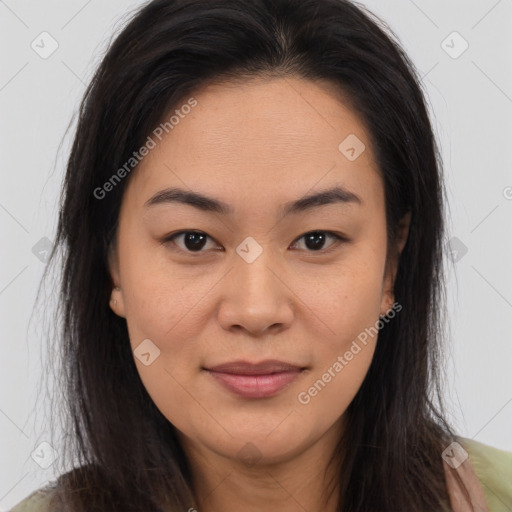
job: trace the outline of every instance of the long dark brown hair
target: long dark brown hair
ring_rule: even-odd
[[[57,234],[50,262],[61,270],[58,344],[61,362],[57,393],[63,393],[65,419],[64,454],[55,503],[68,512],[184,511],[197,506],[190,468],[173,426],[154,405],[139,377],[130,346],[126,322],[111,311],[109,301],[113,284],[108,270],[107,253],[117,228],[120,205],[130,174],[111,187],[106,198],[94,193],[145,144],[148,136],[181,102],[207,83],[262,77],[296,76],[311,80],[327,80],[337,85],[367,128],[385,187],[388,246],[392,248],[403,213],[412,212],[408,239],[399,261],[395,285],[395,300],[404,308],[392,321],[383,325],[368,374],[346,413],[346,429],[330,462],[338,465],[339,510],[345,512],[429,512],[441,510],[448,504],[441,454],[453,434],[445,419],[440,386],[444,288],[442,251],[445,231],[441,157],[430,122],[421,79],[390,28],[363,6],[347,0],[154,0],[140,8],[110,45],[83,96],[63,187]]]

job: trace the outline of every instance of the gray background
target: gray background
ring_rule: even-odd
[[[447,1],[405,0],[382,1],[375,0],[361,2],[383,18],[397,34],[422,75],[444,159],[450,212],[450,248],[454,251],[449,270],[448,328],[451,345],[447,366],[446,391],[455,429],[462,435],[512,452],[512,339],[510,332],[512,313],[512,37],[512,0]],[[45,388],[41,386],[42,366],[47,357],[44,333],[52,322],[50,315],[33,304],[44,266],[44,259],[55,233],[59,189],[72,133],[63,137],[92,73],[113,34],[119,32],[128,15],[140,2],[77,0],[64,2],[8,0],[0,2],[0,46],[2,50],[0,74],[0,226],[2,237],[0,268],[1,353],[0,426],[0,511],[8,509],[33,490],[54,478],[55,463],[45,468],[36,462],[39,452],[47,463],[59,456],[58,435],[53,441],[43,423],[48,404],[44,399]],[[46,30],[58,44],[57,50],[44,60],[30,45],[39,44],[39,52],[51,49],[49,36],[42,45],[40,34]],[[45,290],[50,310],[55,289]],[[53,442],[53,451],[43,442]]]

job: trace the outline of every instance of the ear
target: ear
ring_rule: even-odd
[[[411,216],[411,212],[409,210],[400,220],[395,241],[395,245],[391,248],[386,266],[386,270],[383,285],[381,307],[381,315],[385,316],[387,312],[391,309],[395,301],[394,294],[394,288],[397,270],[400,256],[406,244],[409,232]]]
[[[114,240],[109,247],[107,258],[109,270],[111,276],[111,280],[114,285],[112,290],[109,304],[112,311],[120,317],[125,318],[125,306],[124,302],[123,291],[120,285],[119,260],[116,240]]]

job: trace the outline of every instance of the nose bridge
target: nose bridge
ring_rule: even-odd
[[[282,267],[275,251],[270,247],[270,243],[261,244],[251,237],[247,237],[236,249],[233,269],[230,273],[230,283],[227,287],[219,312],[219,319],[226,330],[235,324],[254,332],[262,332],[269,327],[275,324],[288,324],[292,318],[288,288],[283,284]]]
[[[272,248],[268,237],[263,241],[258,242],[255,238],[248,236],[240,243],[236,249],[237,258],[235,258],[235,274],[241,288],[245,291],[245,295],[250,297],[254,300],[262,299],[268,301],[274,300],[273,294],[280,286],[275,274],[276,270],[279,266],[274,250]]]

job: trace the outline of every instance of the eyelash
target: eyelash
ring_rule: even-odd
[[[196,252],[183,249],[177,246],[174,239],[181,235],[193,233],[205,235],[212,240],[214,239],[202,231],[186,230],[184,231],[180,231],[164,238],[162,244],[166,245],[171,242],[174,245],[173,250],[184,253],[193,257],[199,256],[206,251],[201,250]],[[309,235],[317,233],[326,234],[340,243],[349,241],[348,239],[332,231],[318,230],[313,230],[303,234],[292,243],[293,246],[300,240]],[[321,249],[316,251],[306,250],[306,252],[313,254],[327,254],[336,249],[339,243],[334,243],[326,249]]]

